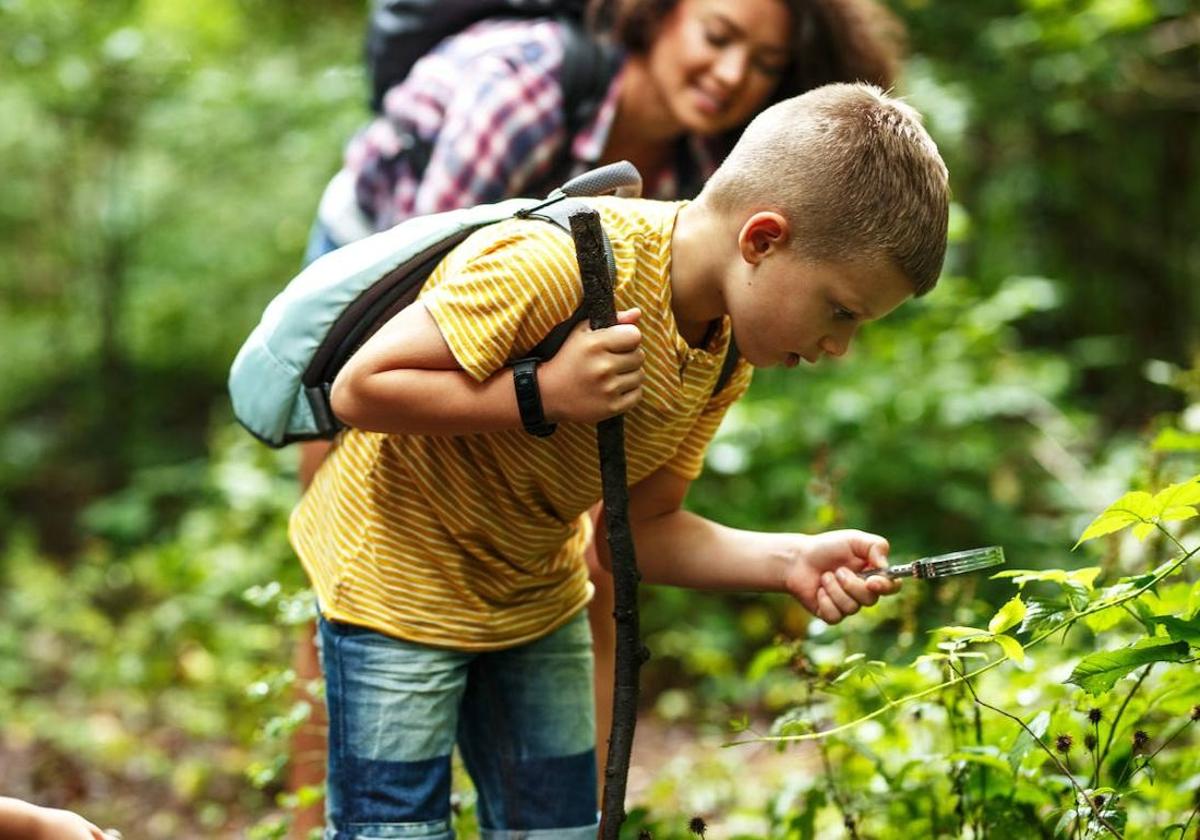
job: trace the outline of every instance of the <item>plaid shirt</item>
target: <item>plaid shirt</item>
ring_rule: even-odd
[[[599,164],[615,115],[622,74],[618,73],[595,117],[572,138],[567,138],[560,81],[566,36],[562,25],[551,20],[485,20],[448,39],[416,63],[405,80],[388,91],[383,100],[383,113],[349,143],[341,178],[346,189],[351,184],[362,223],[374,230],[383,230],[407,218],[525,195],[543,195],[559,182]],[[643,173],[645,197],[672,200],[697,189],[715,168],[716,151],[697,137],[682,139],[676,163],[657,173]],[[415,140],[430,151],[423,170],[406,153]],[[322,222],[329,215],[323,201]],[[563,155],[569,139],[569,158]]]

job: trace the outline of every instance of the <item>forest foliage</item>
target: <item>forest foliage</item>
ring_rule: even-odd
[[[641,622],[654,658],[646,671],[647,714],[813,757],[825,772],[794,773],[737,832],[775,838],[922,836],[1193,836],[1199,822],[1200,578],[1197,482],[1200,454],[1200,14],[1187,0],[895,0],[912,45],[901,91],[922,111],[952,170],[951,252],[938,290],[865,332],[852,357],[801,374],[765,371],[724,425],[688,505],[734,526],[767,529],[869,528],[889,536],[896,560],[990,543],[1004,545],[1011,568],[999,575],[907,584],[899,597],[831,628],[782,599],[647,589]],[[75,806],[150,838],[280,832],[288,814],[280,780],[286,734],[306,720],[287,666],[293,637],[312,609],[283,528],[296,495],[294,453],[267,452],[233,424],[223,390],[229,360],[265,303],[295,272],[320,190],[365,111],[359,2],[0,0],[0,354],[0,789]],[[635,811],[629,830],[686,838],[688,817],[651,800]],[[700,802],[681,790],[675,801],[719,824],[741,807],[733,786]]]

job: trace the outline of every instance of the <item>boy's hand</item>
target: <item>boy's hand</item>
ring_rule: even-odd
[[[79,815],[71,811],[41,807],[39,811],[36,829],[30,840],[105,840],[111,836]]]
[[[585,321],[576,327],[556,354],[538,368],[538,384],[547,421],[593,423],[629,411],[642,397],[644,353],[640,348],[641,334],[636,324],[642,314],[637,308],[618,312],[616,326],[593,331]]]
[[[874,605],[880,596],[895,593],[900,587],[899,582],[880,575],[859,579],[857,572],[873,567],[886,569],[889,544],[883,537],[858,530],[840,530],[813,535],[806,535],[798,557],[788,573],[785,583],[788,592],[808,610],[829,624],[834,624],[859,611],[861,607]]]

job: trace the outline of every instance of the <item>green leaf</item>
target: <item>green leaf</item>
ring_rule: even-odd
[[[746,673],[746,680],[756,682],[763,679],[768,672],[789,662],[794,654],[789,646],[772,646],[758,651],[748,666]]]
[[[1186,621],[1170,615],[1157,615],[1152,618],[1154,624],[1164,627],[1172,640],[1186,642],[1194,647],[1200,647],[1200,617],[1195,617]]]
[[[1133,531],[1134,537],[1140,541],[1144,541],[1147,536],[1156,529],[1156,525],[1153,523],[1140,523],[1134,526]]]
[[[1200,475],[1185,482],[1170,485],[1159,492],[1153,497],[1155,515],[1161,515],[1166,511],[1194,505],[1200,503]]]
[[[1001,648],[1007,658],[1020,663],[1025,662],[1025,650],[1018,640],[1010,636],[1003,634],[998,634],[993,639]]]
[[[1008,761],[1014,772],[1018,769],[1023,759],[1029,752],[1038,747],[1035,739],[1023,728],[1016,737],[1008,755]],[[1042,711],[1031,721],[1027,725],[1037,738],[1043,737],[1048,729],[1051,718],[1049,711]]]
[[[1090,694],[1100,694],[1112,688],[1116,681],[1141,665],[1162,661],[1180,661],[1188,655],[1188,643],[1153,638],[1144,640],[1124,649],[1094,653],[1083,658],[1075,667],[1067,682],[1078,685]]]
[[[1088,615],[1083,619],[1085,624],[1095,633],[1100,633],[1115,627],[1128,614],[1119,606],[1113,606]]]
[[[1124,495],[1110,506],[1087,527],[1074,547],[1097,537],[1118,531],[1135,523],[1150,521],[1155,514],[1154,497],[1143,491],[1134,491]]]
[[[1186,433],[1174,428],[1167,428],[1160,431],[1151,445],[1154,451],[1200,451],[1200,433]]]
[[[1072,583],[1077,584],[1089,591],[1093,590],[1095,582],[1101,572],[1100,566],[1093,566],[1091,567],[1086,567],[1071,571],[1068,575],[1068,580]]]
[[[1068,572],[1060,569],[1038,570],[1016,569],[1003,571],[992,575],[990,579],[997,579],[1012,578],[1015,584],[1022,586],[1026,583],[1047,581],[1051,582],[1064,583],[1068,581]]]
[[[1014,596],[995,613],[988,625],[988,630],[994,634],[1002,633],[1021,622],[1026,614],[1026,607],[1019,596]]]

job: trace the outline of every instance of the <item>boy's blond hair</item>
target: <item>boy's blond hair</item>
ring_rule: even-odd
[[[749,124],[731,153],[709,180],[701,196],[719,213],[740,213],[762,209],[775,209],[788,219],[792,229],[791,246],[808,258],[835,261],[887,258],[911,281],[918,297],[933,288],[940,273],[946,247],[949,194],[947,169],[916,110],[870,84],[831,84],[767,108]]]

